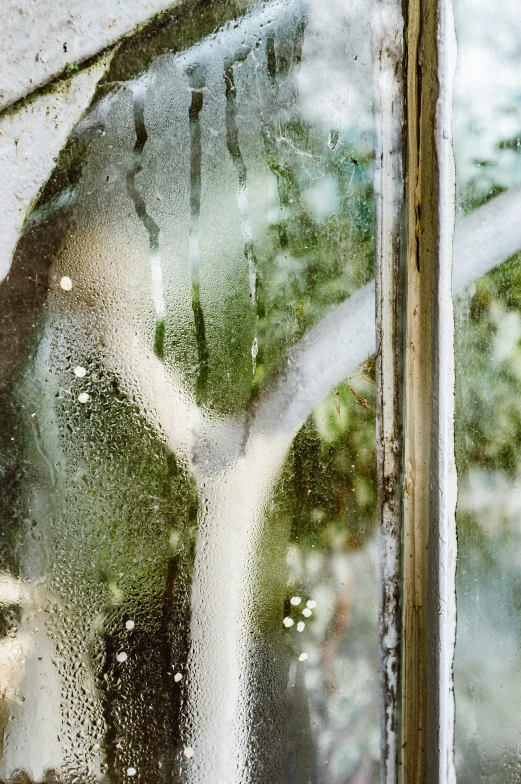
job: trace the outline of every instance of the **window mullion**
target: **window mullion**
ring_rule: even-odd
[[[451,97],[455,47],[451,0],[409,0],[408,4],[378,2],[378,10],[394,20],[404,19],[401,51],[397,49],[399,23],[381,27],[377,61],[377,299],[379,350],[379,422],[382,585],[383,759],[385,784],[397,781],[407,784],[453,780],[452,744],[453,730],[452,661],[455,632],[455,481],[453,433],[454,384],[451,273],[454,212],[454,178],[451,133]],[[402,174],[400,160],[407,160]],[[405,182],[405,198],[399,184]],[[399,224],[404,214],[406,227]]]
[[[404,19],[400,0],[379,0],[374,7],[373,25],[375,136],[375,213],[377,356],[377,437],[379,492],[380,601],[379,614],[381,678],[381,781],[385,784],[396,784],[398,780],[401,740],[400,713],[401,583],[402,474],[403,442],[403,402],[401,398],[403,383],[404,304],[405,192],[405,100]]]

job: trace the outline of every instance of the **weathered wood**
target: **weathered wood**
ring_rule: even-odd
[[[389,24],[379,43],[378,79],[377,220],[377,308],[378,312],[380,495],[382,571],[382,654],[384,722],[382,781],[409,784],[454,781],[452,753],[454,716],[452,666],[455,631],[455,481],[453,430],[454,381],[451,282],[454,215],[454,172],[451,138],[451,101],[455,45],[451,0],[410,0],[405,4],[378,4],[404,23],[403,48],[392,53]],[[405,180],[406,229],[400,225],[403,184]],[[396,159],[406,159],[405,171],[401,172]],[[401,34],[395,21],[395,38]]]

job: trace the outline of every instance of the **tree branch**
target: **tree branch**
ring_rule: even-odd
[[[275,377],[266,383],[253,409],[249,430],[249,439],[275,434],[289,445],[295,434],[315,408],[334,387],[356,371],[376,349],[374,281],[371,281],[334,309],[289,350],[280,363]],[[170,448],[189,463],[194,474],[212,473],[224,459],[223,450],[234,460],[241,440],[242,424],[237,420],[214,423],[213,428],[183,386],[182,382],[153,353],[136,344],[132,332],[120,328],[107,331],[114,335],[117,343],[108,353],[109,357],[119,357],[115,369],[127,388],[138,398],[145,412],[165,434]],[[479,278],[521,249],[521,185],[497,197],[461,220],[455,231],[453,289],[456,294],[472,281]],[[206,443],[205,448],[200,442],[201,436]]]
[[[303,337],[282,360],[273,382],[267,385],[257,402],[250,433],[277,431],[286,433],[290,441],[314,409],[333,387],[355,372],[376,349],[374,281],[364,286],[330,313]],[[521,249],[521,185],[500,195],[461,220],[455,230],[454,248],[453,290],[456,295],[471,282],[479,278]]]
[[[326,316],[289,350],[280,363],[277,374],[272,382],[268,382],[255,407],[253,423],[250,429],[251,436],[261,433],[286,433],[290,441],[319,402],[324,399],[333,387],[364,363],[369,355],[375,351],[375,296],[374,281],[370,281]]]
[[[459,293],[471,282],[477,280],[521,249],[521,186],[517,186],[496,197],[461,220],[456,227],[454,242],[453,290],[455,294]]]
[[[202,423],[203,415],[186,389],[183,381],[156,356],[151,348],[138,341],[130,325],[124,326],[124,318],[118,318],[105,331],[107,351],[106,356],[108,366],[116,373],[125,392],[136,399],[148,420],[152,422],[159,432],[163,432],[169,447],[178,457],[190,465],[194,446]]]

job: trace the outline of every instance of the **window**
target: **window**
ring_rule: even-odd
[[[457,226],[468,222],[480,236],[471,256],[465,254],[465,267],[474,270],[471,282],[455,301],[456,347],[456,448],[458,475],[458,561],[457,582],[458,618],[455,663],[456,733],[456,764],[459,784],[472,781],[508,782],[517,780],[519,720],[514,705],[519,684],[519,634],[517,620],[519,610],[518,523],[516,504],[518,481],[518,446],[517,415],[519,395],[516,366],[519,349],[518,324],[519,223],[517,219],[519,192],[519,112],[516,58],[519,37],[514,5],[507,3],[496,9],[486,2],[472,8],[465,4],[457,11],[459,62],[456,78],[454,127],[457,182]]]
[[[518,44],[508,8],[492,20],[511,38],[497,64],[509,86],[495,100],[491,122],[473,100],[478,90],[457,51],[451,2],[326,0],[183,2],[124,39],[100,26],[98,48],[119,40],[93,63],[69,65],[62,75],[68,105],[46,88],[1,115],[6,166],[42,186],[25,220],[10,205],[13,260],[0,289],[2,465],[0,607],[0,777],[7,782],[176,782],[232,784],[420,784],[480,780],[500,784],[516,780],[515,698],[517,686],[517,450],[518,256],[516,168],[518,94],[513,66]],[[465,59],[480,49],[491,3],[481,0],[479,13],[458,0],[457,29]],[[53,130],[38,165],[25,139],[31,122]],[[458,628],[456,624],[456,462],[459,473]],[[479,651],[482,628],[492,651]]]

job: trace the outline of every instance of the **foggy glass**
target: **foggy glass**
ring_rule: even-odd
[[[520,734],[521,730],[521,512],[521,257],[517,254],[474,283],[456,301],[456,438],[459,497],[458,501],[457,642],[455,664],[456,727],[456,760],[458,783],[514,784],[521,776]],[[521,93],[519,3],[511,0],[498,5],[487,0],[457,0],[456,7],[458,51],[454,115],[458,221],[494,197],[521,182]],[[497,227],[498,242],[506,229]]]
[[[379,781],[375,406],[373,361],[361,358],[332,390],[323,377],[321,345],[330,343],[327,317],[373,277],[372,123],[369,3],[291,0],[255,6],[227,3],[181,8],[173,22],[124,44],[71,138],[25,226],[10,273],[1,286],[1,503],[0,776],[11,782],[250,782],[254,784],[367,784]]]

